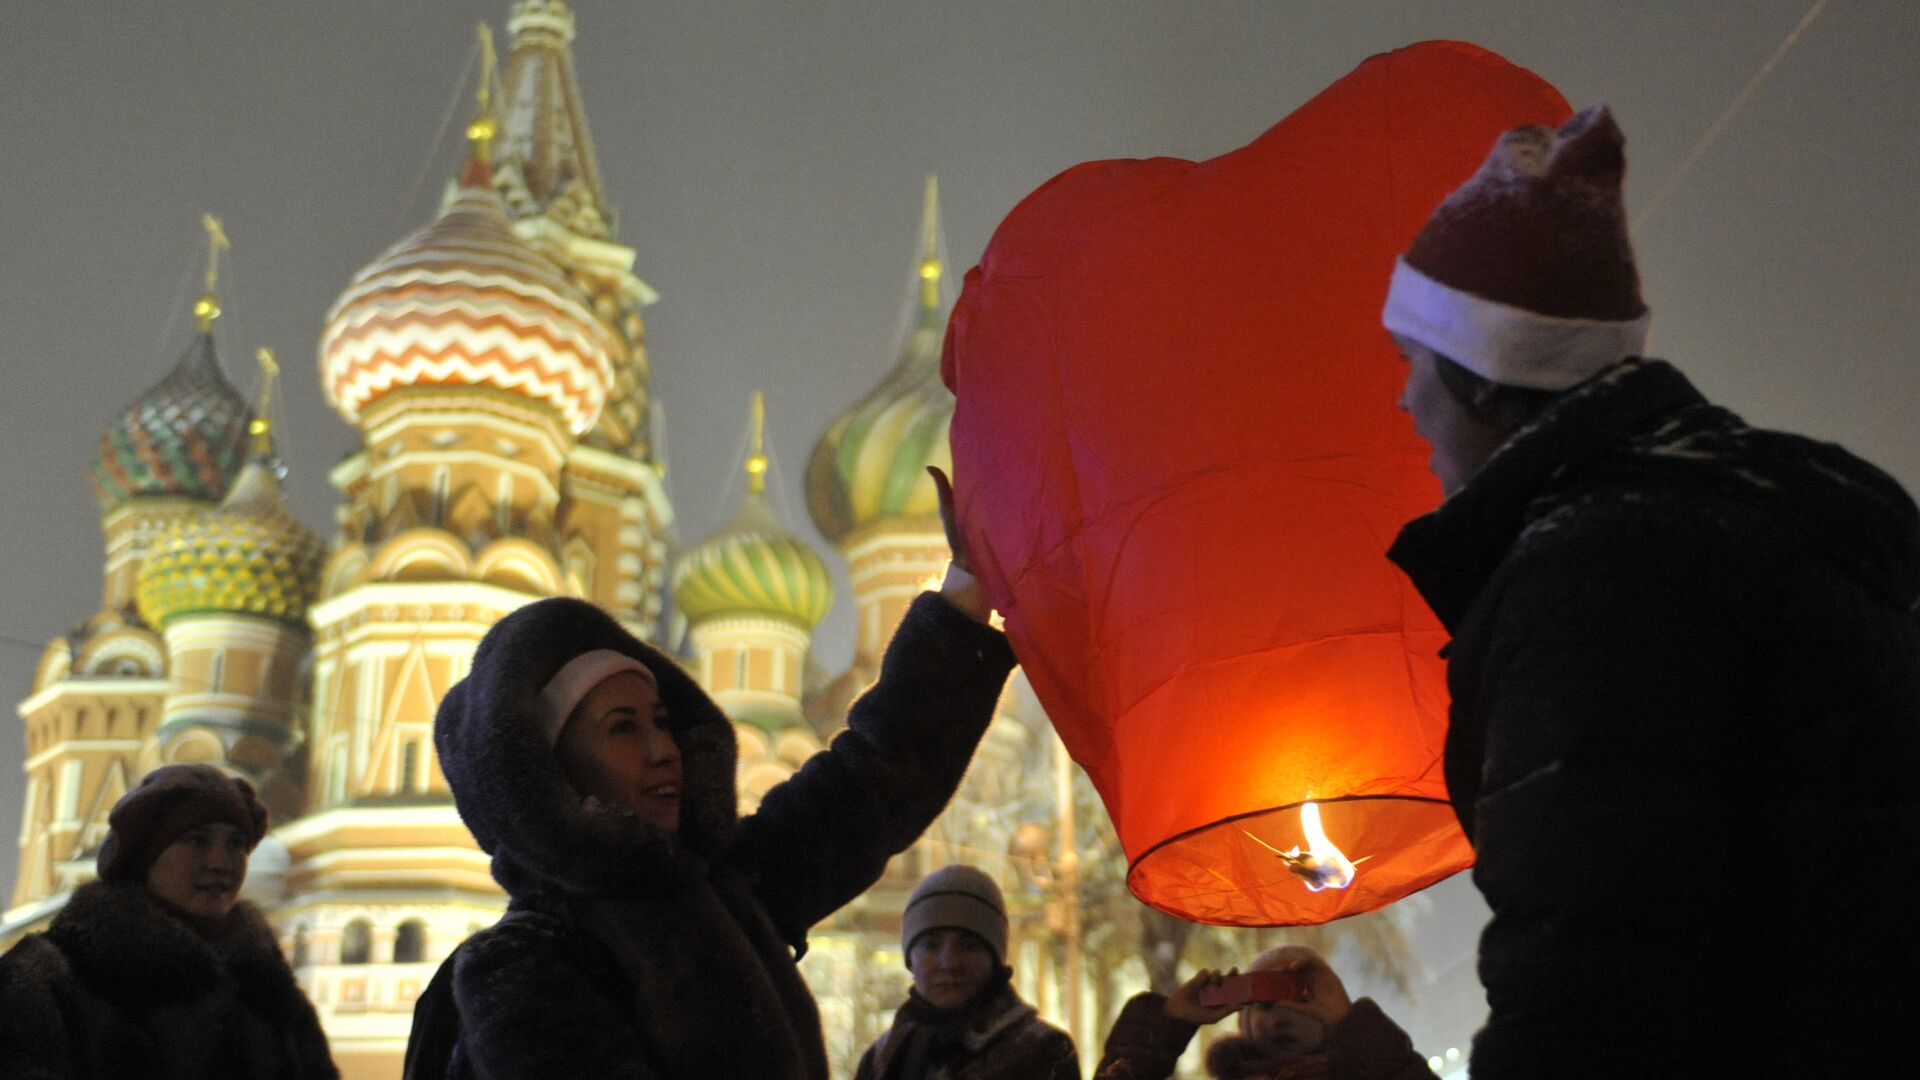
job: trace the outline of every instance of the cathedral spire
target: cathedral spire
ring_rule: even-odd
[[[477,171],[477,167],[490,169],[493,158],[493,144],[499,127],[492,104],[492,92],[497,58],[491,29],[485,22],[478,24],[477,32],[481,57],[480,73],[477,86],[475,111],[466,133],[470,144],[469,171]]]
[[[750,450],[745,465],[748,476],[748,490],[751,495],[764,495],[769,461],[765,448],[765,404],[763,392],[755,391],[752,398],[751,417],[751,437]]]
[[[937,317],[941,306],[941,280],[944,273],[944,264],[939,253],[939,212],[937,175],[929,174],[925,179],[922,225],[921,251],[918,271],[922,284],[920,308],[923,320],[930,314]]]
[[[200,333],[209,333],[213,323],[222,313],[219,301],[218,287],[220,254],[230,249],[230,243],[218,218],[209,213],[203,215],[203,227],[208,235],[208,253],[203,294],[195,303],[193,309]]]
[[[270,461],[273,455],[271,411],[272,392],[279,369],[272,349],[263,347],[258,350],[256,357],[261,370],[261,385],[253,419],[247,428],[252,438],[251,457],[256,461]]]
[[[503,72],[505,103],[502,120],[499,165],[515,169],[532,203],[542,209],[559,197],[585,202],[611,235],[613,216],[606,199],[580,93],[576,80],[570,46],[575,34],[574,16],[565,0],[517,0],[508,19],[510,44]]]

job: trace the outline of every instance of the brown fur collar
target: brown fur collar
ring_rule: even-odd
[[[231,986],[252,1009],[273,1018],[296,1013],[295,1000],[301,995],[271,930],[258,909],[248,902],[239,903],[208,937],[201,937],[179,914],[140,885],[96,882],[79,887],[54,919],[45,936],[61,950],[78,979],[98,995],[136,1009],[175,1004]]]

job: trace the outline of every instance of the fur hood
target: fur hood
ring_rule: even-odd
[[[470,674],[450,690],[437,712],[434,741],[462,819],[492,860],[495,878],[516,898],[555,890],[581,895],[614,895],[658,885],[684,853],[710,860],[729,846],[738,819],[735,780],[737,753],[732,723],[674,661],[638,640],[597,607],[578,599],[552,598],[526,605],[498,622],[477,647]],[[573,657],[595,649],[612,649],[641,661],[655,677],[682,757],[682,824],[676,838],[631,813],[596,803],[587,805],[569,783],[537,720],[539,690]]]

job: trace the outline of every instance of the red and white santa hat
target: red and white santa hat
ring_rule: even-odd
[[[1478,172],[1440,204],[1394,269],[1382,318],[1386,329],[1420,343],[1494,383],[1553,391],[1566,389],[1645,348],[1651,318],[1642,300],[1623,206],[1624,138],[1605,105],[1585,108],[1556,131],[1535,124],[1504,132]]]

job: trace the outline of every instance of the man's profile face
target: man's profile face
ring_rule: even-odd
[[[1461,489],[1504,442],[1510,432],[1492,426],[1459,401],[1441,380],[1437,368],[1440,359],[1434,351],[1409,338],[1396,334],[1393,338],[1408,362],[1407,377],[1397,405],[1412,418],[1417,433],[1432,447],[1429,468],[1440,481],[1444,494],[1450,496]]]

